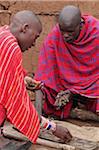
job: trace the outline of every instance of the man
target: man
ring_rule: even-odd
[[[62,119],[66,119],[70,114],[71,108],[73,107],[73,103],[76,103],[75,99],[77,100],[82,99],[82,102],[77,102],[80,109],[83,104],[86,109],[91,111],[99,115],[99,20],[91,16],[85,15],[81,15],[80,8],[73,6],[65,6],[60,13],[58,23],[47,36],[40,51],[39,62],[38,70],[36,74],[35,79],[43,82],[45,86],[42,90],[44,97],[44,101],[43,108],[44,114],[51,115],[58,117]],[[82,118],[82,113],[79,109],[75,109],[75,114],[77,112],[78,118],[84,119],[89,119],[89,112],[86,117],[86,113]],[[61,95],[61,103],[57,103]],[[67,99],[65,94],[65,101],[64,98],[64,91],[68,98]],[[39,107],[40,102],[36,102],[38,103],[37,107]],[[42,100],[37,97],[37,101]],[[39,94],[40,90],[36,93]]]
[[[55,135],[61,138],[62,140],[67,141],[71,139],[71,135],[67,129],[55,124],[55,123],[49,121],[42,117],[41,116],[39,120],[38,114],[30,100],[26,90],[26,87],[24,81],[24,71],[22,65],[22,53],[30,48],[35,45],[36,39],[39,37],[42,30],[42,26],[40,21],[35,14],[31,11],[26,10],[16,13],[13,17],[9,26],[4,26],[0,28],[0,109],[0,121],[1,119],[0,125],[0,127],[2,123],[6,114],[7,119],[20,131],[25,135],[34,143],[36,142],[39,133],[40,127],[40,120],[42,125],[41,126],[47,129],[51,129],[54,135]],[[46,127],[43,126],[46,124]]]

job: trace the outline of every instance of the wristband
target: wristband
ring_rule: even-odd
[[[53,132],[56,131],[56,123],[55,123],[52,121],[50,121],[42,116],[41,119],[41,125],[40,123],[41,128],[44,128],[42,129],[53,131]]]

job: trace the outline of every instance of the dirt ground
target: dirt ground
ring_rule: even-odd
[[[72,119],[68,119],[67,121],[76,125],[81,126],[88,126],[95,127],[99,127],[99,123],[97,122],[92,122],[88,121],[86,122],[78,120]],[[1,136],[0,137],[0,146],[4,143],[5,144],[11,141],[12,142],[16,145],[16,147],[20,146],[20,145],[24,144],[24,142],[20,142],[16,140],[5,138]],[[33,145],[27,150],[58,150],[56,148],[52,148],[44,146],[38,145]],[[24,150],[23,148],[22,150]]]

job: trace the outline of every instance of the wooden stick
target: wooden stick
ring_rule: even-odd
[[[50,147],[62,150],[75,150],[77,149],[73,146],[67,145],[68,144],[63,144],[55,142],[50,141],[43,139],[38,138],[37,140],[37,144],[40,144],[41,145]]]

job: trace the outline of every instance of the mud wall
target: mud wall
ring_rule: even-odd
[[[26,69],[30,72],[33,71],[35,72],[37,67],[38,61],[38,56],[40,47],[44,39],[48,33],[55,24],[57,19],[57,15],[62,8],[66,5],[71,4],[77,6],[81,9],[82,13],[85,13],[90,14],[98,18],[99,18],[99,0],[62,0],[41,0],[18,0],[14,1],[16,0],[11,1],[13,0],[6,1],[0,0],[0,26],[5,24],[9,24],[10,19],[13,14],[20,10],[28,10],[28,9],[33,11],[38,15],[41,20],[43,27],[43,31],[41,34],[40,38],[37,40],[36,45],[36,46],[32,48],[28,51],[23,54],[23,64],[25,68]]]

